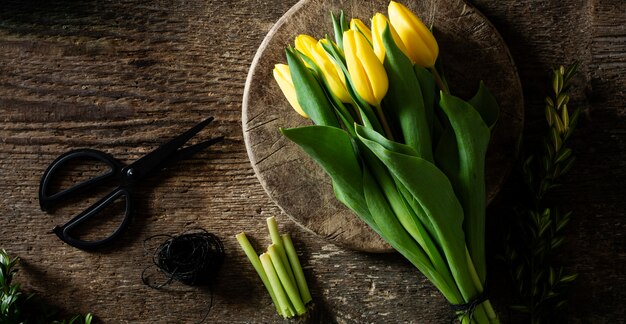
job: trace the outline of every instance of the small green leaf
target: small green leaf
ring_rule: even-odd
[[[551,134],[551,138],[553,146],[556,152],[558,152],[560,149],[562,145],[562,140],[559,133],[557,129],[553,128],[552,127]],[[557,121],[559,120],[557,117]]]
[[[547,105],[546,104],[545,111],[545,115],[547,122],[550,127],[553,126],[554,122],[555,122],[554,119],[553,109],[551,106]]]
[[[571,156],[572,152],[573,151],[569,148],[563,148],[565,149],[561,150],[555,160],[555,163],[560,163],[567,159]]]
[[[569,127],[569,114],[566,103],[564,104],[561,109],[561,119],[563,122],[565,128],[568,129]]]
[[[575,159],[575,157],[574,156],[570,156],[565,162],[564,160],[562,171],[561,169],[560,175],[566,174],[566,173],[570,171],[573,166]]]
[[[557,102],[556,106],[557,110],[561,109],[563,105],[567,103],[569,101],[569,97],[568,95],[564,93],[560,93],[557,98]]]
[[[559,282],[562,283],[569,283],[574,281],[579,276],[576,274],[570,274],[572,275],[567,275],[560,278]]]
[[[562,237],[556,237],[552,239],[551,244],[551,248],[554,249],[562,245],[564,241],[564,237],[560,236]]]

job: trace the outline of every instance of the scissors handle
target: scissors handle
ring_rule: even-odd
[[[132,207],[130,194],[128,190],[122,187],[118,187],[106,196],[89,207],[81,213],[63,225],[53,227],[53,232],[63,241],[70,245],[83,250],[92,250],[104,246],[118,237],[124,230],[127,226],[130,218]],[[105,209],[122,197],[125,199],[125,210],[123,220],[114,232],[103,239],[90,241],[84,240],[77,238],[72,235],[72,230],[89,220],[97,216]]]
[[[42,176],[39,188],[39,201],[41,209],[45,211],[49,210],[57,203],[67,199],[72,194],[80,190],[88,189],[117,176],[120,172],[124,165],[108,154],[101,151],[90,149],[80,149],[70,151],[60,156],[51,163]],[[53,194],[49,194],[50,185],[56,174],[63,166],[76,159],[82,159],[84,158],[95,159],[109,166],[110,170],[105,173],[78,183],[71,187]]]

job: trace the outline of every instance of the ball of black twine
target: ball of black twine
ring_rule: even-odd
[[[163,237],[167,238],[164,242],[157,247],[153,253],[153,265],[157,267],[159,272],[163,273],[167,279],[163,283],[157,284],[150,282],[149,277],[146,272],[151,266],[145,269],[142,273],[142,281],[147,285],[156,289],[161,288],[175,281],[188,285],[206,285],[210,284],[216,275],[224,259],[224,248],[222,242],[217,236],[202,229],[198,229],[193,231],[174,236],[161,234],[147,238],[144,242],[144,248],[146,242],[154,239],[158,237]]]

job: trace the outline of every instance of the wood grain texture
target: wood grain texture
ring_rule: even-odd
[[[375,12],[386,12],[388,1],[370,1],[365,5],[360,1],[336,1],[302,0],[282,17],[270,31],[258,50],[249,72],[244,93],[242,122],[247,150],[254,169],[267,193],[282,210],[305,228],[325,238],[331,242],[351,249],[370,252],[386,252],[394,250],[352,212],[336,200],[329,177],[299,148],[280,134],[278,129],[308,125],[312,123],[296,114],[283,97],[272,75],[274,64],[285,62],[284,51],[298,34],[310,34],[318,39],[332,33],[329,11],[336,12],[343,9],[349,17],[355,17],[367,22]],[[482,79],[497,99],[502,108],[497,126],[494,130],[487,160],[487,189],[488,201],[492,200],[505,180],[513,161],[515,143],[521,134],[523,123],[523,106],[522,89],[516,69],[508,50],[496,30],[479,12],[462,0],[446,1],[422,1],[409,5],[428,25],[432,24],[439,44],[445,72],[453,93],[464,98],[471,98]]]
[[[198,321],[204,314],[211,295],[207,289],[176,285],[165,291],[155,291],[141,284],[140,273],[151,262],[141,246],[144,238],[161,233],[177,233],[189,228],[201,226],[223,238],[228,256],[213,289],[213,307],[207,319],[208,323],[280,323],[263,288],[233,236],[245,229],[259,250],[269,243],[264,225],[266,216],[277,215],[281,230],[292,233],[323,322],[356,323],[449,323],[449,309],[441,295],[409,264],[396,254],[365,254],[338,247],[298,227],[271,201],[258,181],[248,159],[241,129],[241,105],[245,80],[255,52],[272,26],[297,1],[191,1],[173,0],[83,1],[50,1],[2,1],[0,8],[0,181],[0,247],[23,259],[17,278],[28,292],[34,292],[71,313],[92,311],[102,323],[166,323]],[[623,184],[626,180],[626,28],[626,8],[622,0],[569,0],[540,2],[476,0],[471,2],[493,22],[509,47],[521,77],[526,105],[526,135],[535,137],[543,118],[543,97],[549,65],[580,59],[584,65],[571,103],[585,108],[586,116],[573,142],[578,159],[567,184],[553,197],[575,212],[561,261],[580,274],[570,310],[572,323],[617,323],[626,318],[623,302],[626,298],[626,228]],[[40,175],[55,157],[71,148],[88,147],[102,149],[128,163],[210,114],[216,116],[216,125],[199,136],[226,135],[226,141],[141,186],[140,206],[125,237],[110,249],[95,253],[81,252],[62,243],[47,231],[83,208],[77,205],[49,216],[39,210],[36,194]],[[505,294],[504,270],[495,262],[490,269],[490,276]],[[506,296],[498,294],[492,300],[506,321]],[[492,220],[506,221],[507,214],[490,214]],[[490,234],[497,237],[501,227]]]

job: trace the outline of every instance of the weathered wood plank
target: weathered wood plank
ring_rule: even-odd
[[[292,232],[316,300],[333,320],[344,323],[369,322],[447,323],[448,309],[443,297],[398,255],[369,255],[339,248],[295,226],[268,198],[252,171],[244,146],[240,120],[244,81],[255,51],[274,22],[296,1],[56,1],[2,1],[0,12],[0,187],[5,194],[0,197],[0,247],[23,259],[18,278],[27,290],[37,292],[54,304],[74,312],[94,312],[103,322],[189,322],[201,319],[210,296],[207,290],[177,286],[168,291],[156,291],[141,285],[140,273],[151,261],[143,252],[142,239],[158,233],[176,233],[198,225],[223,237],[228,257],[214,287],[214,304],[207,322],[279,322],[268,297],[232,237],[245,229],[260,248],[268,243],[264,227],[265,216],[278,215],[281,228]],[[521,77],[527,103],[528,135],[541,124],[544,80],[548,65],[581,58],[584,67],[573,102],[586,108],[587,116],[573,142],[579,158],[566,187],[555,196],[575,212],[563,260],[581,275],[574,293],[571,322],[613,323],[626,318],[621,302],[626,298],[624,222],[625,140],[625,7],[620,0],[575,0],[542,2],[494,1],[472,1],[496,26],[511,50]],[[47,231],[70,216],[61,214],[47,215],[39,210],[36,193],[40,175],[50,161],[70,148],[87,147],[102,149],[125,161],[129,162],[208,115],[215,115],[218,123],[201,135],[225,134],[226,141],[166,172],[163,179],[145,184],[139,199],[143,201],[126,236],[112,249],[99,253],[86,253],[66,246]],[[493,267],[494,277],[503,270]]]

